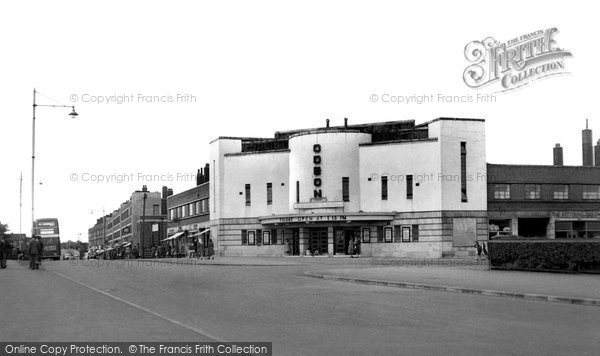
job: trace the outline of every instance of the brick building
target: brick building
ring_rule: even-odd
[[[512,234],[527,237],[571,238],[600,237],[600,167],[566,166],[499,165],[495,164],[488,164],[488,217],[491,228],[490,234],[494,235],[495,230],[508,231]]]
[[[206,244],[210,235],[210,223],[209,200],[210,189],[209,174],[209,166],[207,163],[204,168],[199,170],[197,176],[197,186],[177,194],[168,196],[167,201],[168,222],[167,231],[168,236],[165,241],[173,246],[178,254],[183,254],[185,250],[185,245],[192,239],[196,239],[200,238],[203,244]]]
[[[586,127],[582,132],[582,166],[564,166],[562,148],[558,143],[553,150],[553,165],[507,165],[487,164],[489,235],[497,235],[498,231],[526,237],[573,238],[585,238],[600,237],[600,156],[600,140],[597,146],[592,148],[592,131]],[[597,157],[594,161],[594,150]]]
[[[88,240],[95,249],[105,249],[118,246],[133,245],[138,245],[141,252],[145,245],[151,244],[153,236],[158,242],[166,233],[166,197],[161,196],[161,192],[149,192],[146,186],[143,186],[142,190],[138,190],[132,193],[129,199],[121,204],[119,207],[109,214],[97,219],[96,224],[88,230]],[[150,233],[154,230],[155,234],[144,234],[142,227],[145,224],[149,224]],[[163,187],[163,194],[166,188],[167,187]]]

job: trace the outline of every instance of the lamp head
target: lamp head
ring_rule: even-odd
[[[71,116],[71,118],[76,118],[78,115],[76,111],[75,110],[74,106],[72,106],[72,112],[68,114],[70,115],[68,116]]]

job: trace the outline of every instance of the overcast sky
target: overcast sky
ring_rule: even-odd
[[[596,12],[591,5],[548,1],[458,2],[326,1],[220,1],[216,2],[180,1],[99,1],[94,3],[77,1],[21,1],[0,3],[1,54],[0,59],[0,124],[1,186],[0,221],[19,233],[19,175],[23,172],[23,233],[31,230],[31,132],[33,87],[39,89],[38,104],[73,103],[80,116],[75,121],[68,118],[69,109],[37,108],[36,217],[59,217],[63,240],[87,239],[87,230],[106,209],[107,214],[130,197],[131,192],[145,184],[154,192],[166,184],[177,192],[194,186],[194,178],[185,176],[208,162],[208,141],[220,135],[271,136],[275,130],[322,126],[328,117],[335,126],[348,117],[351,123],[414,119],[418,124],[440,116],[486,118],[487,162],[495,163],[552,164],[552,147],[559,141],[565,148],[565,165],[581,165],[581,132],[588,117],[596,141],[600,136],[600,118],[598,114],[599,50]],[[565,60],[567,75],[546,78],[521,89],[496,95],[496,103],[438,103],[437,95],[471,95],[491,93],[492,89],[471,90],[463,81],[463,71],[469,65],[464,56],[465,44],[491,36],[501,42],[541,29],[557,27],[556,44],[574,54]],[[434,103],[396,104],[370,100],[372,95],[435,95]],[[91,182],[92,177],[125,177],[134,177],[127,182]],[[95,103],[101,97],[120,97],[127,103]],[[163,96],[167,102],[141,100],[140,96]]]

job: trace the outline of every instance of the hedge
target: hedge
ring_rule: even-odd
[[[532,241],[522,240],[518,241],[502,240],[497,241],[491,240],[488,244],[489,261],[491,269],[509,269],[543,271],[555,271],[588,272],[600,273],[600,240],[546,240]]]

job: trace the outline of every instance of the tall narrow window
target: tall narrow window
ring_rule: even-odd
[[[344,202],[348,202],[350,201],[349,190],[349,177],[342,177],[342,197]]]
[[[300,185],[299,181],[296,181],[296,202],[299,203],[300,201]]]
[[[411,175],[407,175],[406,178],[406,198],[408,199],[412,199],[413,197],[413,176]]]
[[[267,193],[267,205],[272,205],[272,183],[266,183]]]
[[[382,176],[381,179],[381,199],[383,200],[387,200],[388,198],[388,176]]]
[[[251,206],[251,185],[249,184],[245,184],[245,205],[247,206]]]
[[[461,202],[467,202],[467,167],[466,168],[467,162],[467,155],[466,142],[462,142],[460,143],[461,151]]]

